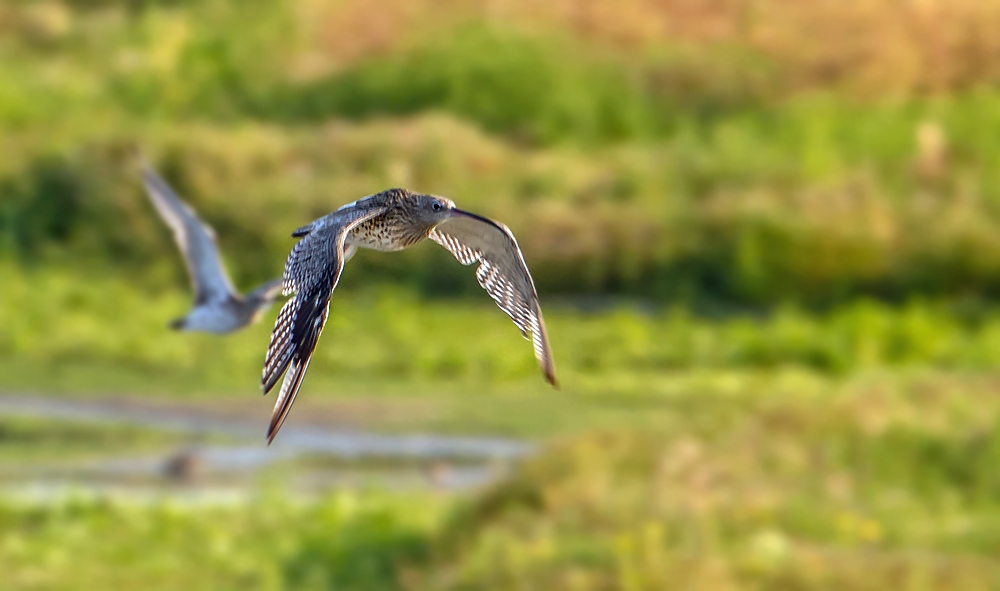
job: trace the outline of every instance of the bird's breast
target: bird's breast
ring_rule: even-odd
[[[429,231],[405,223],[405,221],[389,217],[381,217],[363,222],[353,229],[348,236],[347,243],[366,248],[386,252],[399,251],[411,246],[426,237]]]
[[[193,309],[185,319],[184,328],[188,330],[224,334],[241,328],[247,324],[249,319],[245,314],[230,302],[220,303],[216,302],[199,306]]]

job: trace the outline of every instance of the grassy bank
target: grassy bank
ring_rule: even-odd
[[[105,424],[97,425],[80,424],[70,421],[59,421],[3,416],[0,420],[0,459],[4,464],[4,468],[36,466],[39,461],[52,460],[62,461],[101,456],[102,454],[119,453],[139,454],[153,450],[163,450],[184,440],[175,434],[148,430],[138,427]]]
[[[741,407],[727,397],[733,391],[797,397],[812,391],[819,399],[869,376],[898,376],[899,381],[934,373],[968,377],[962,388],[985,393],[994,368],[1000,363],[1000,321],[990,307],[914,303],[902,308],[864,301],[816,315],[789,306],[768,314],[696,315],[680,308],[625,306],[587,311],[556,300],[543,300],[564,391],[555,392],[541,380],[531,349],[505,315],[482,296],[480,302],[428,301],[395,289],[339,290],[300,401],[325,419],[390,430],[427,429],[466,433],[489,432],[541,437],[588,428],[655,423],[678,411],[692,395],[738,411]],[[270,317],[248,330],[228,337],[169,332],[165,324],[189,305],[188,296],[178,291],[141,288],[119,275],[78,274],[72,271],[25,273],[8,266],[0,308],[0,379],[6,391],[75,395],[162,397],[186,404],[222,402],[265,412],[273,400],[258,398],[261,363],[271,327]]]
[[[427,524],[434,521],[438,504],[432,499],[423,500],[421,512],[408,511],[404,500],[342,495],[307,507],[277,497],[262,499],[247,507],[193,507],[178,505],[146,506],[114,502],[70,501],[63,505],[35,507],[5,501],[0,509],[0,561],[5,573],[3,586],[7,589],[132,589],[138,585],[150,589],[328,589],[336,580],[338,589],[397,589],[398,563],[427,556]]]
[[[402,185],[454,197],[462,206],[505,221],[518,235],[542,292],[619,293],[686,301],[710,299],[756,305],[792,300],[820,307],[862,296],[898,301],[916,293],[930,297],[993,296],[997,291],[1000,179],[993,164],[1000,156],[990,121],[997,121],[996,96],[986,92],[898,108],[850,106],[837,99],[802,99],[766,113],[739,113],[718,122],[693,126],[651,143],[637,142],[598,147],[563,146],[523,150],[447,116],[289,128],[252,122],[237,124],[168,124],[119,119],[101,131],[73,131],[73,125],[7,134],[0,143],[0,153],[11,155],[0,172],[5,204],[0,211],[0,251],[25,265],[55,262],[124,265],[130,272],[175,261],[169,238],[141,193],[131,147],[143,145],[167,176],[219,231],[222,245],[238,277],[247,281],[278,273],[291,246],[290,231],[348,201],[387,187]],[[404,281],[428,294],[453,293],[468,273],[431,248],[414,252],[361,258],[352,282]],[[945,133],[947,147],[920,147],[917,135]],[[72,149],[51,139],[65,133]],[[128,131],[139,122],[146,131]]]
[[[961,52],[946,40],[994,15],[995,1],[891,9],[894,3],[876,2],[869,12],[829,8],[791,9],[779,0],[756,2],[749,13],[728,5],[688,14],[681,1],[654,7],[633,3],[621,14],[601,16],[598,4],[561,20],[553,17],[567,6],[532,11],[521,1],[492,16],[484,8],[456,7],[455,19],[421,3],[366,25],[370,11],[351,1],[330,8],[310,1],[256,3],[252,9],[220,0],[208,3],[53,2],[3,7],[0,82],[0,254],[23,264],[116,265],[132,273],[154,267],[180,284],[179,268],[164,261],[170,241],[141,195],[134,168],[134,148],[141,147],[218,230],[235,272],[245,282],[277,273],[291,245],[289,230],[362,195],[397,184],[451,196],[464,206],[505,221],[518,234],[543,292],[624,294],[691,302],[711,299],[763,307],[789,301],[818,308],[864,296],[897,302],[912,296],[989,298],[999,293],[1000,177],[997,127],[1000,111],[989,37],[970,35]],[[428,295],[476,289],[444,254],[423,250],[390,257],[366,257],[347,281],[401,281]],[[903,66],[925,60],[926,44],[881,42],[876,32],[920,27],[935,22],[920,38],[940,40],[933,81]],[[850,55],[869,55],[877,72],[912,72],[892,93],[880,86],[889,76],[857,73]],[[858,24],[856,37],[830,23],[815,39],[802,37],[798,27],[839,17]],[[676,32],[670,24],[682,14],[692,27]],[[835,56],[818,47],[843,47]]]
[[[863,368],[924,367],[967,370],[988,369],[1000,362],[1000,318],[991,306],[973,301],[949,304],[915,301],[900,307],[864,300],[816,314],[790,305],[767,312],[717,310],[696,314],[683,307],[613,301],[607,304],[542,297],[559,368],[569,386],[601,377],[650,376],[685,369],[758,369],[796,367],[838,376]],[[179,290],[132,283],[136,278],[109,272],[80,272],[73,270],[26,272],[15,266],[5,266],[5,288],[0,295],[0,349],[9,360],[19,359],[44,366],[95,364],[146,372],[149,377],[186,376],[204,381],[205,387],[242,388],[254,384],[277,310],[249,330],[226,337],[168,331],[165,324],[188,310],[191,296]],[[427,300],[396,287],[381,286],[362,289],[341,288],[333,298],[329,323],[315,357],[313,374],[335,373],[345,379],[416,380],[464,380],[503,383],[535,377],[537,371],[530,347],[484,293],[476,300]]]
[[[996,551],[1000,527],[995,465],[1000,444],[996,435],[999,406],[990,383],[939,373],[910,381],[886,375],[832,389],[730,379],[723,398],[692,390],[675,394],[653,422],[559,439],[498,484],[466,498],[344,494],[313,502],[289,502],[279,490],[245,504],[218,506],[81,500],[47,506],[0,501],[0,562],[8,589],[162,588],[223,589],[583,589],[883,589],[988,589],[1000,582]]]

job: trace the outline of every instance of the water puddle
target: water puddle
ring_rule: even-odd
[[[30,464],[0,465],[0,487],[7,496],[44,501],[69,495],[126,496],[133,500],[145,498],[178,497],[193,501],[232,500],[250,494],[264,482],[280,481],[283,488],[308,495],[333,489],[374,487],[386,490],[410,490],[420,488],[459,490],[477,487],[493,480],[514,461],[533,452],[532,444],[510,439],[487,437],[463,437],[432,434],[381,434],[342,428],[322,429],[310,426],[287,427],[273,446],[267,447],[262,437],[262,422],[236,418],[224,418],[188,409],[143,408],[135,405],[23,396],[0,396],[0,416],[33,418],[65,422],[132,426],[181,434],[183,443],[158,453],[137,456],[125,450],[119,455],[75,460],[54,459]]]

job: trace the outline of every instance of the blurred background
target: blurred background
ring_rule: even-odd
[[[994,0],[548,0],[258,0],[6,0],[0,4],[0,589],[202,589],[473,590],[986,589],[1000,587],[1000,201],[1000,4]],[[553,392],[539,375],[529,344],[451,255],[431,242],[396,255],[363,251],[346,268],[302,395],[273,447],[263,445],[273,397],[261,398],[258,378],[277,306],[251,329],[226,337],[172,332],[165,325],[188,310],[192,296],[178,248],[142,191],[135,155],[137,147],[215,229],[228,267],[241,291],[280,274],[296,228],[362,196],[396,185],[452,197],[460,206],[507,223],[518,237],[540,293],[564,389]]]

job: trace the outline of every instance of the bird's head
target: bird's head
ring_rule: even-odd
[[[433,227],[451,217],[452,213],[455,209],[455,203],[446,198],[433,195],[420,194],[416,196],[416,214],[422,221],[426,222],[429,227]]]

